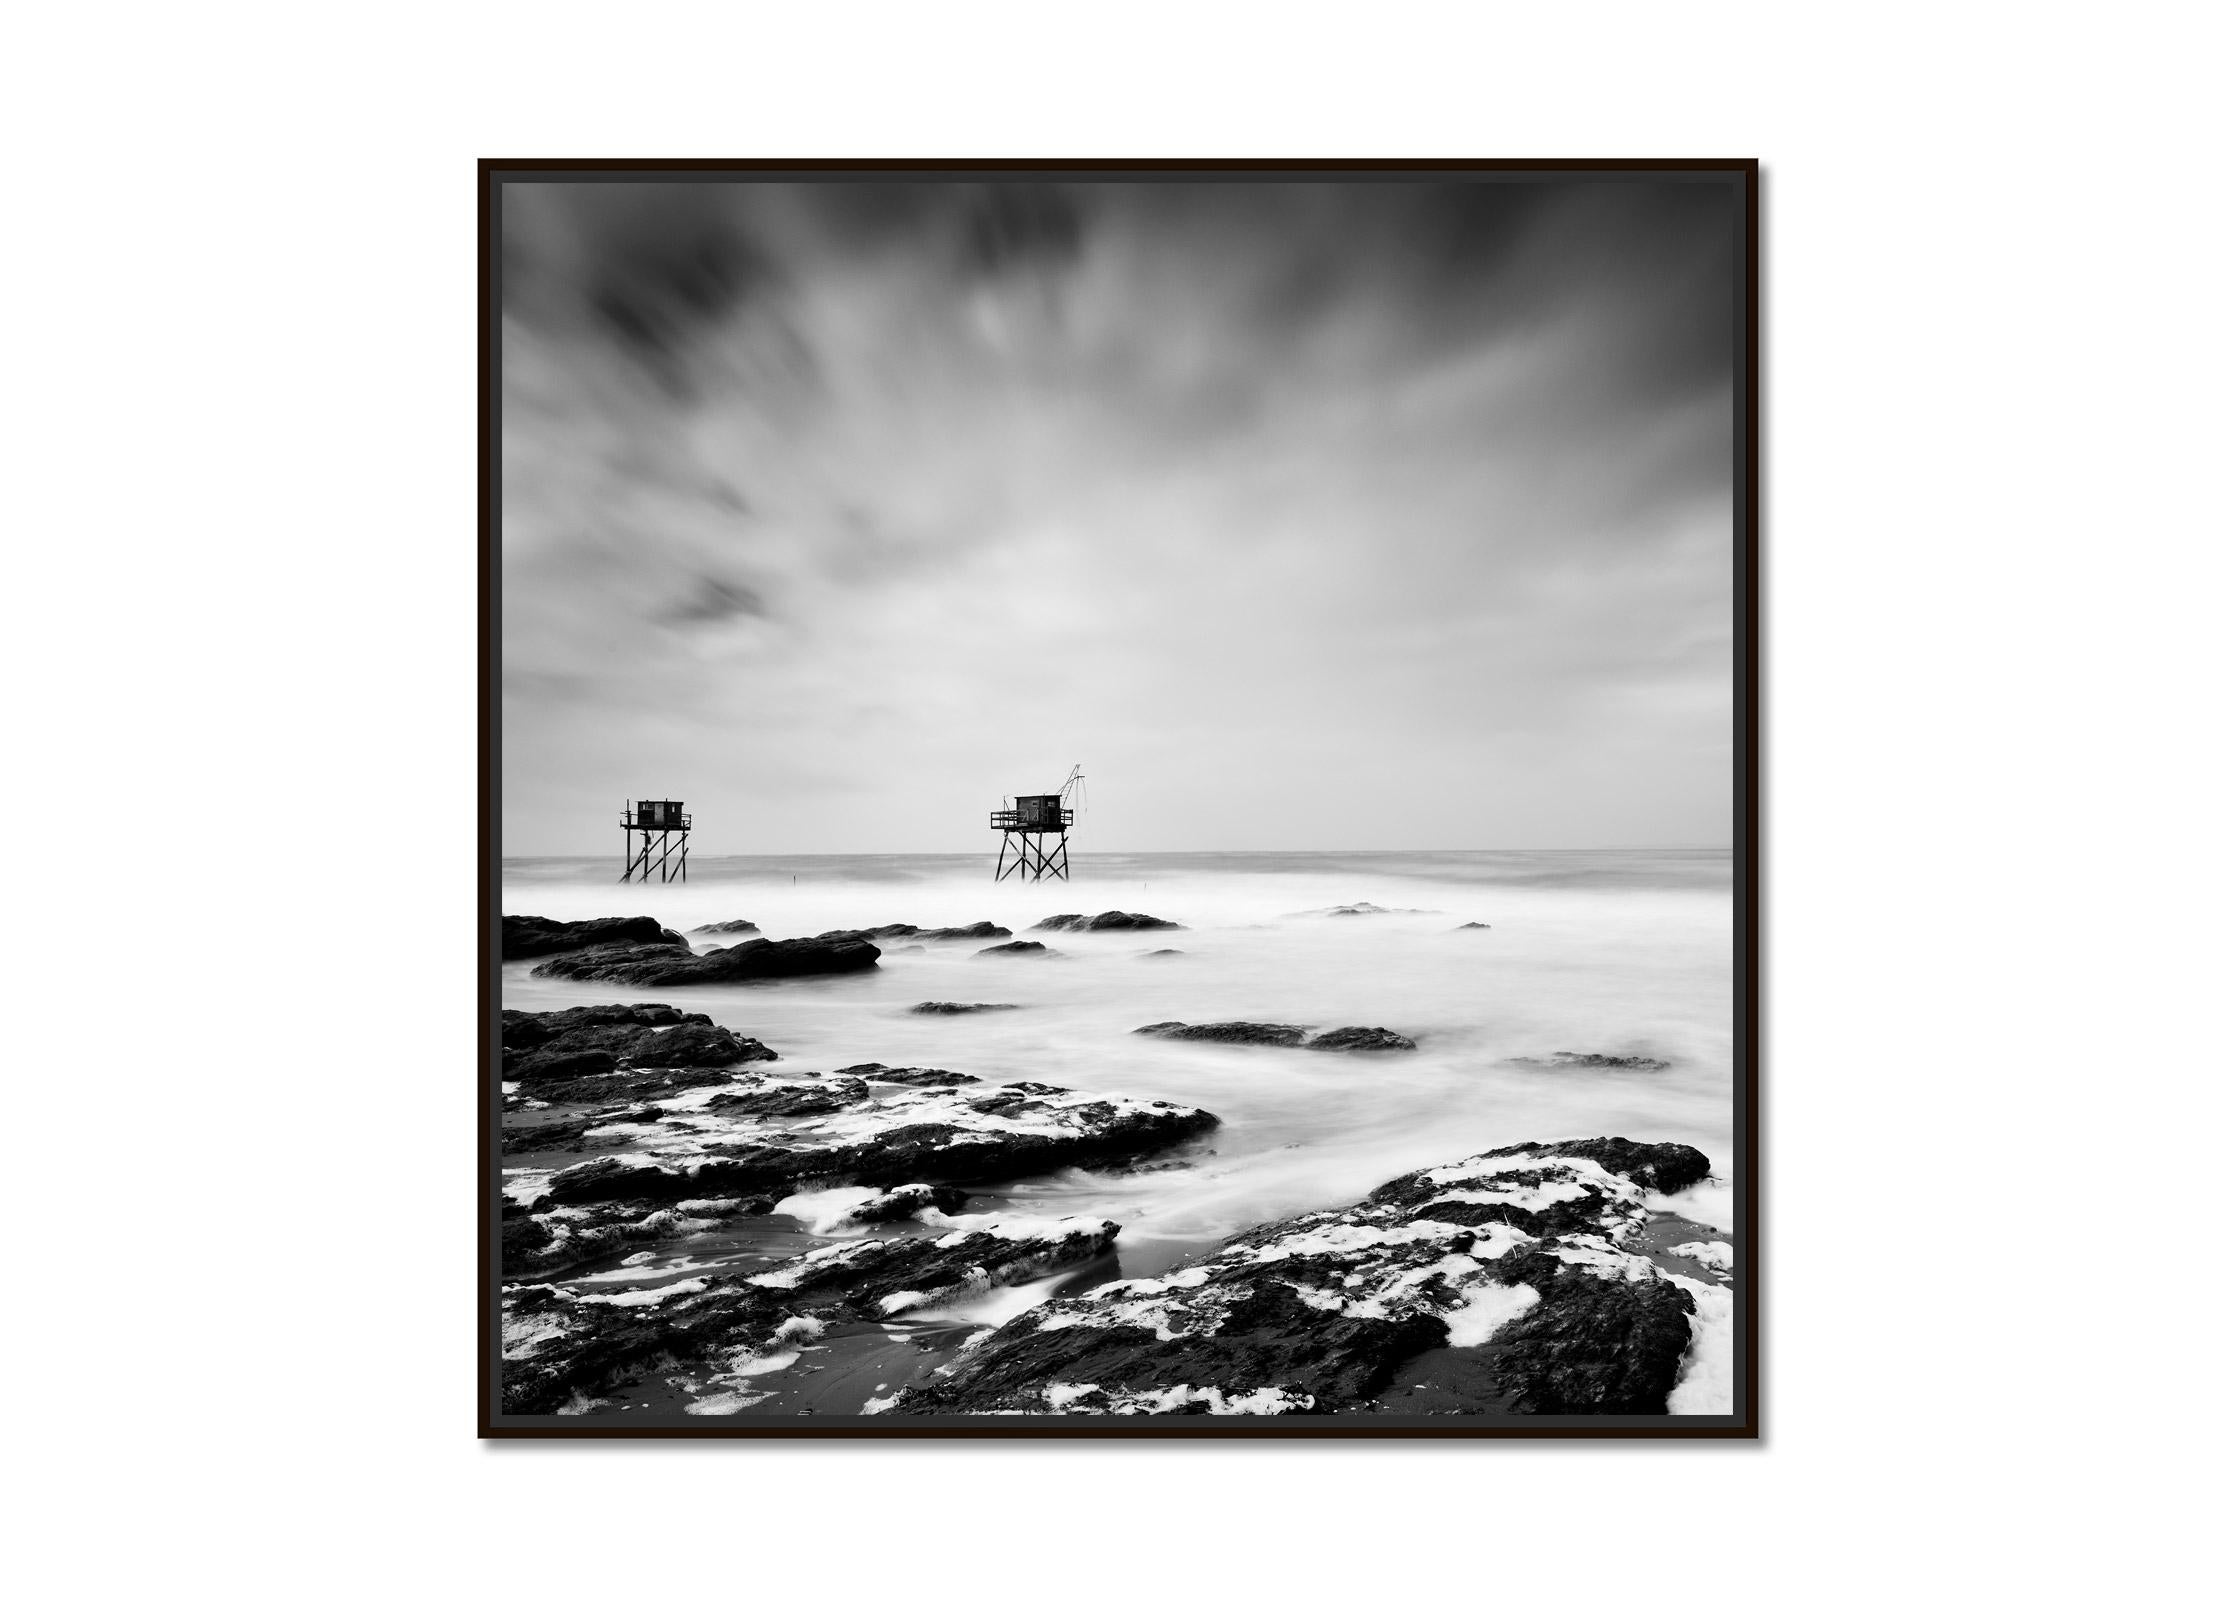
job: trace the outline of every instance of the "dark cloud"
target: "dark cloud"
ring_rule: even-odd
[[[1470,285],[1497,278],[1552,207],[1576,197],[1576,188],[1537,182],[1491,180],[1474,182],[1429,182],[1404,191],[1422,256],[1437,269]]]
[[[666,608],[662,613],[663,620],[684,625],[727,622],[740,617],[762,618],[768,614],[767,604],[755,590],[737,582],[703,576],[686,599]]]
[[[991,276],[1022,270],[1054,270],[1077,260],[1082,248],[1083,219],[1077,202],[1063,191],[1045,184],[990,184],[978,194],[965,219],[963,234],[967,262],[979,272]]]
[[[1732,189],[1588,181],[1548,183],[767,183],[509,186],[503,224],[509,823],[552,849],[586,798],[615,787],[763,785],[777,849],[859,846],[840,795],[859,795],[877,827],[981,804],[1012,764],[1057,770],[1096,751],[1138,806],[1123,845],[1189,846],[1193,792],[1246,782],[1259,766],[1312,759],[1321,778],[1275,804],[1269,844],[1697,842],[1725,836],[1733,266]],[[1478,839],[1414,838],[1385,776],[1406,769],[1487,795]],[[931,821],[896,849],[950,841]]]

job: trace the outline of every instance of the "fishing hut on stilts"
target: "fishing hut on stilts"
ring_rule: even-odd
[[[998,883],[1014,873],[1026,881],[1038,881],[1046,877],[1071,880],[1066,839],[1076,813],[1066,804],[1086,783],[1077,764],[1058,793],[1014,796],[1010,807],[991,812],[991,827],[1001,833],[995,879]],[[1046,842],[1055,835],[1055,845]]]
[[[681,801],[670,800],[626,802],[620,819],[625,838],[624,870],[620,882],[651,881],[657,868],[662,882],[685,881],[691,816],[683,811]],[[658,837],[658,856],[654,848]]]

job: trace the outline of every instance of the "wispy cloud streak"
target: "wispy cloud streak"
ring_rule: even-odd
[[[510,854],[602,850],[624,794],[671,793],[692,802],[707,851],[971,849],[998,794],[1050,784],[1076,760],[1097,775],[1089,848],[1568,847],[1721,842],[1729,825],[1732,220],[1725,188],[1601,183],[1554,185],[510,185],[502,211],[505,847]]]

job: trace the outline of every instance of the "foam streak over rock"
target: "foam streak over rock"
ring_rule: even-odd
[[[1694,1342],[1725,1326],[1699,1297],[1726,1293],[1662,1270],[1640,1244],[1650,1193],[1701,1180],[1708,1163],[1691,1147],[1602,1139],[1510,1147],[1400,1177],[1346,1210],[1314,1213],[1246,1231],[1191,1268],[1156,1279],[1124,1280],[1029,1310],[974,1346],[933,1380],[895,1398],[896,1412],[1204,1413],[1380,1410],[1402,1395],[1401,1371],[1431,1351],[1450,1351],[1484,1402],[1460,1409],[1526,1414],[1664,1414]],[[1716,1379],[1691,1377],[1689,1397],[1712,1394]]]

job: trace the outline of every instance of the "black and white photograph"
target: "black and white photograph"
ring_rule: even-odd
[[[6,347],[8,752],[21,772],[7,898],[10,1592],[75,1599],[987,1595],[1054,1586],[1074,1600],[1702,1590],[1714,1600],[2186,1600],[2231,1589],[2228,1341],[2234,847],[2240,213],[2229,203],[2234,7],[1649,5],[918,5],[148,5],[12,13]]]
[[[1604,162],[1479,167],[910,169],[484,163],[484,1433],[1754,1434],[1754,163]]]

